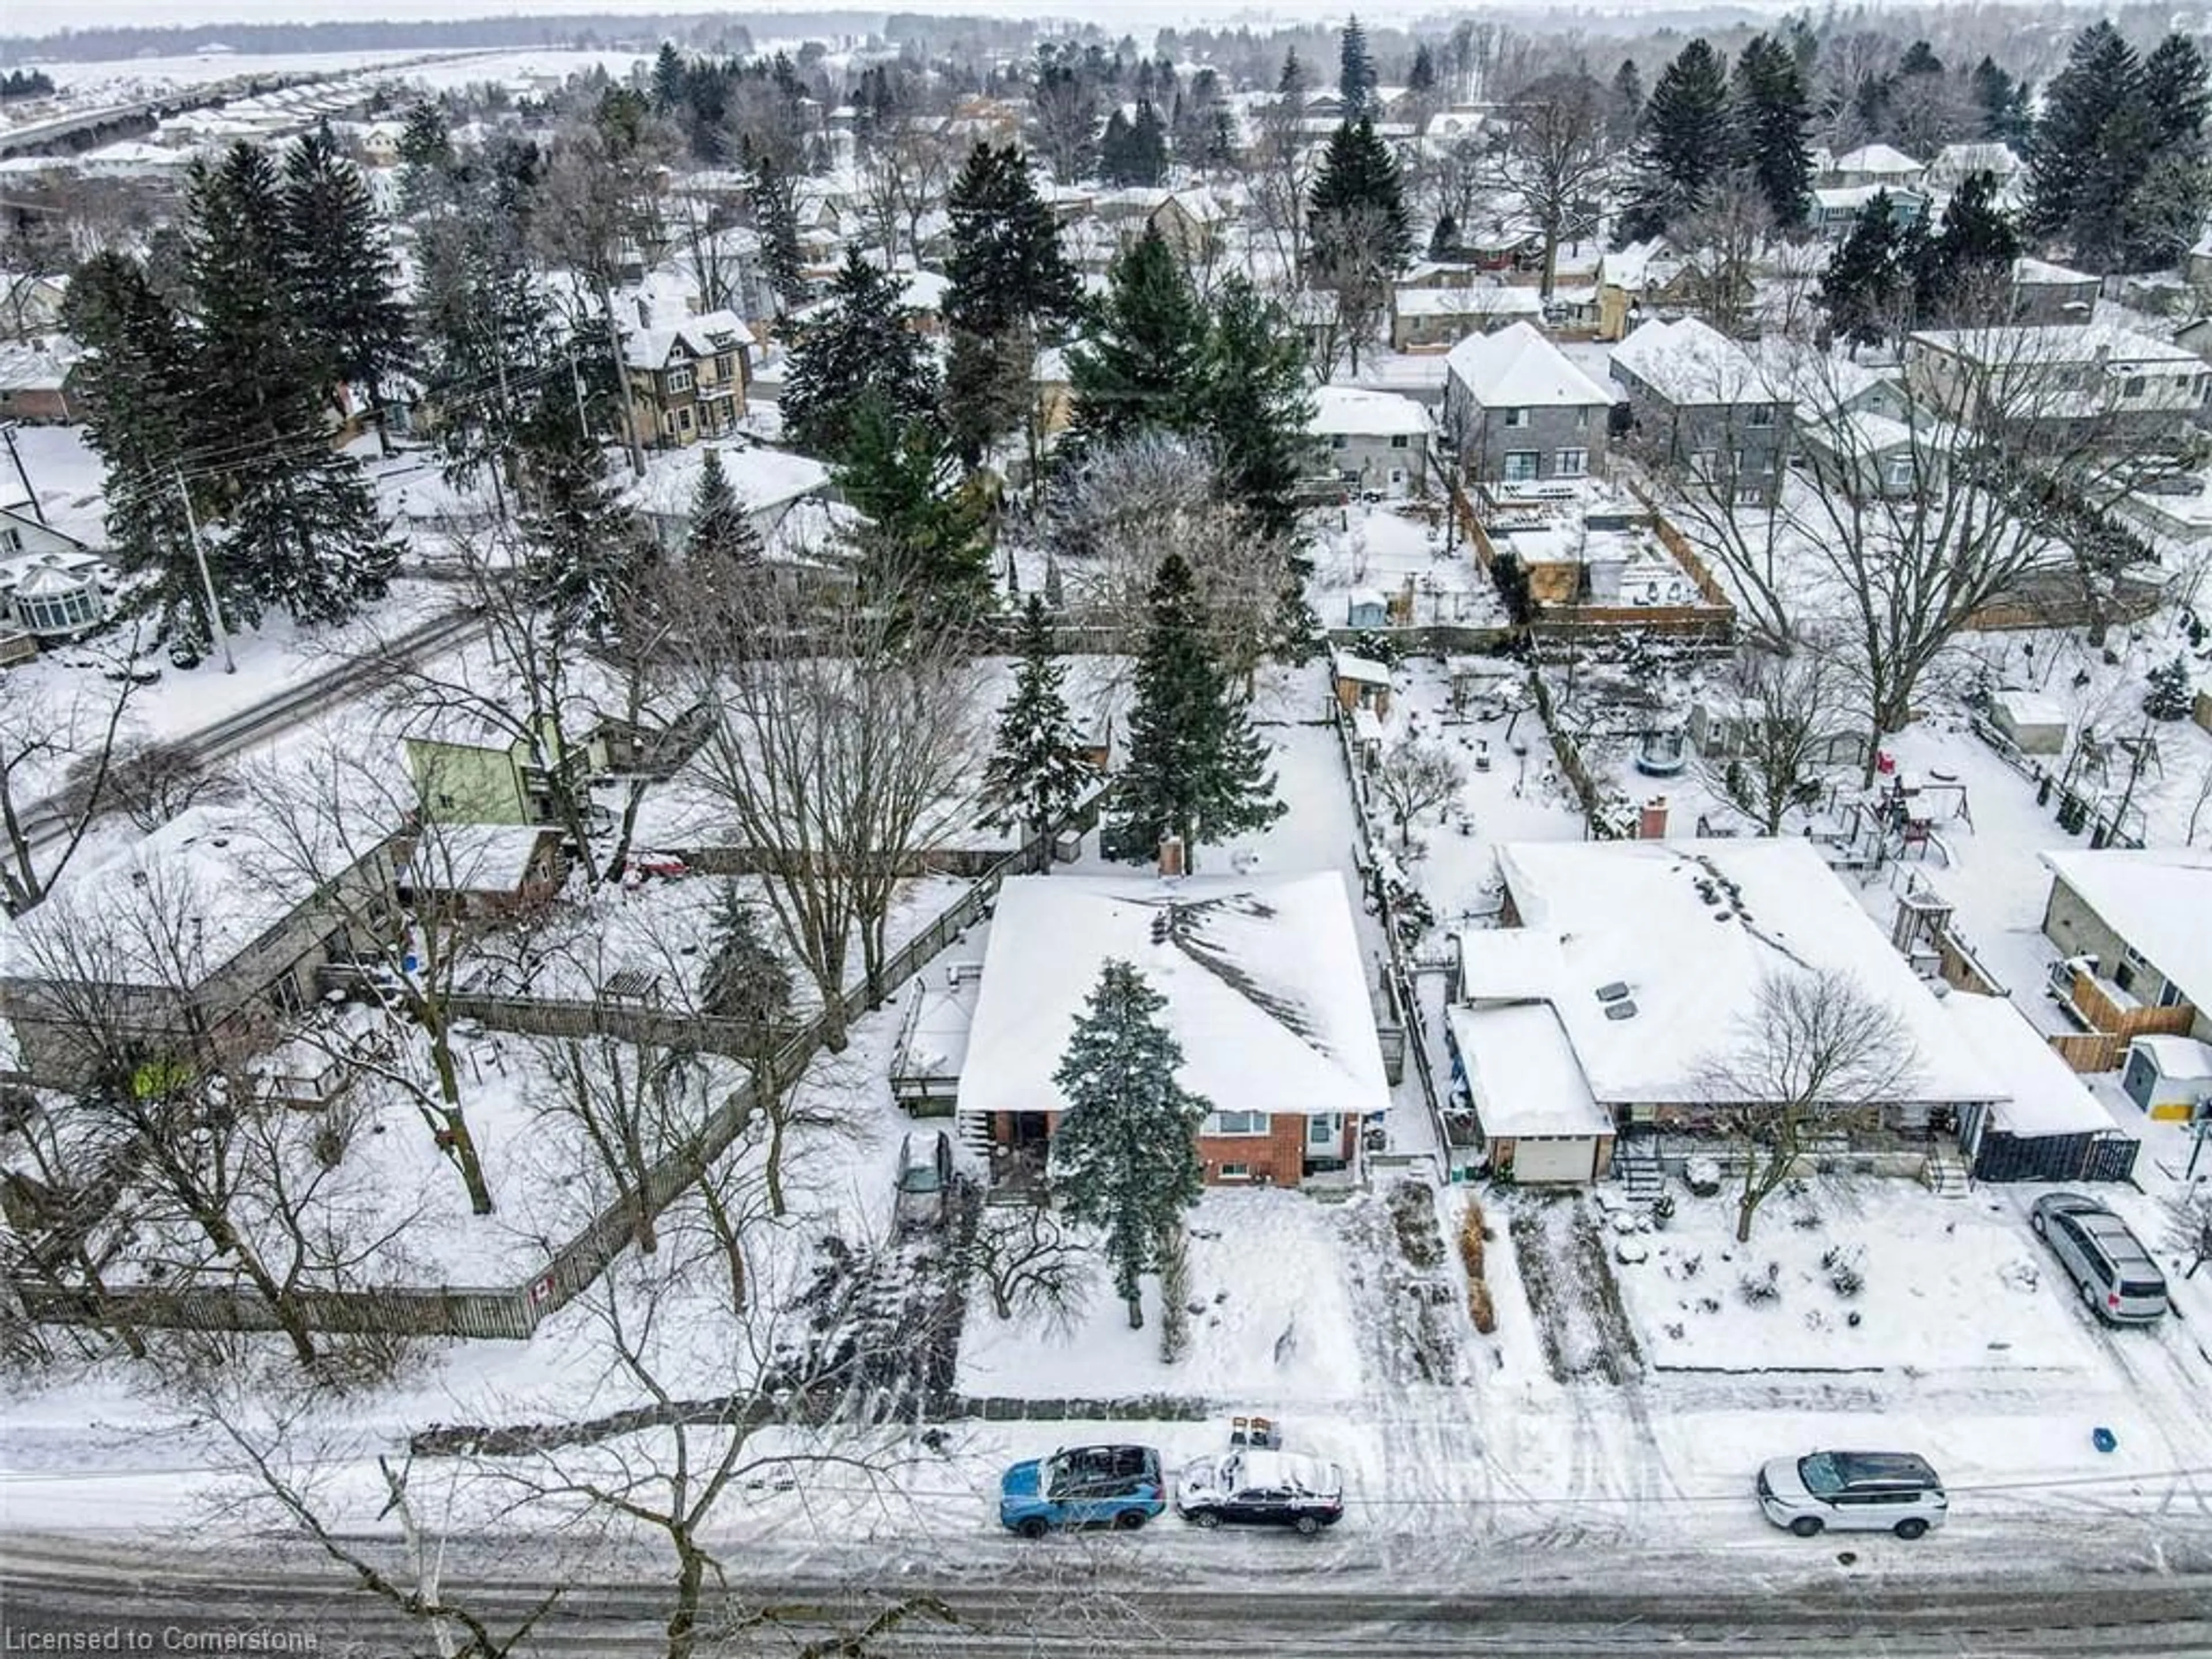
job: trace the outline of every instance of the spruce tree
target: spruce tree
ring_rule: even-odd
[[[2138,95],[2141,68],[2136,53],[2109,21],[2100,21],[2075,38],[2066,68],[2051,81],[2027,150],[2027,228],[2036,234],[2083,240],[2083,219],[2095,219],[2099,204],[2090,191],[2128,182],[2115,179],[2106,143],[2113,121]],[[2077,256],[2093,264],[2104,249],[2076,247]]]
[[[780,307],[787,307],[802,303],[811,292],[799,236],[793,182],[787,167],[762,153],[749,163],[753,219],[763,270]]]
[[[1878,191],[1860,214],[1820,278],[1819,295],[1834,333],[1854,345],[1878,343],[1911,320],[1904,310],[1912,294],[1913,251],[1907,235],[1896,225],[1887,191]]]
[[[1130,176],[1133,164],[1131,152],[1133,133],[1131,122],[1118,106],[1108,114],[1098,143],[1097,174],[1101,182],[1110,188],[1124,188],[1136,181]]]
[[[1640,140],[1632,161],[1634,177],[1630,205],[1622,215],[1621,234],[1631,240],[1657,235],[1702,208],[1732,163],[1737,149],[1724,61],[1705,40],[1692,40],[1661,73],[1644,113]]]
[[[1427,41],[1422,41],[1417,46],[1408,74],[1407,90],[1417,98],[1426,98],[1437,90],[1437,78],[1433,52]]]
[[[1159,1021],[1168,1002],[1126,961],[1109,960],[1080,1016],[1053,1080],[1066,1104],[1052,1136],[1051,1168],[1055,1200],[1070,1220],[1105,1231],[1104,1250],[1132,1328],[1142,1328],[1141,1279],[1160,1261],[1162,1246],[1202,1192],[1202,1171],[1194,1137],[1212,1103],[1182,1087],[1176,1076],[1184,1059],[1180,1044]]]
[[[1139,100],[1128,137],[1125,184],[1143,188],[1156,188],[1163,183],[1168,169],[1168,147],[1166,130],[1155,105],[1150,99]]]
[[[1161,841],[1170,834],[1182,837],[1188,867],[1194,867],[1197,848],[1267,826],[1282,813],[1265,745],[1253,730],[1208,641],[1191,572],[1180,556],[1171,553],[1161,561],[1151,590],[1131,721],[1127,765],[1115,783],[1113,816],[1135,861],[1150,861]]]
[[[125,574],[149,580],[162,617],[185,639],[206,640],[210,631],[176,475],[186,461],[186,409],[197,389],[181,319],[152,286],[143,266],[125,254],[103,251],[82,264],[71,277],[60,315],[64,329],[87,353],[72,373],[72,390],[85,408],[85,439],[105,462],[108,478],[106,526],[111,552]]]
[[[410,322],[395,291],[389,242],[362,173],[339,152],[326,126],[319,127],[298,139],[286,156],[283,200],[290,298],[302,325],[325,357],[335,381],[365,390],[382,448],[390,449],[385,422],[384,387],[407,360]]]
[[[1079,311],[1079,284],[1061,252],[1058,227],[1048,205],[1040,198],[1018,149],[978,143],[969,154],[946,199],[951,248],[946,264],[945,321],[953,328],[993,337],[1024,325],[1047,339],[1058,338]]]
[[[663,41],[655,58],[652,73],[652,105],[657,114],[668,115],[684,105],[685,66],[682,55],[672,42]]]
[[[936,400],[935,376],[925,343],[911,327],[912,311],[903,304],[896,282],[850,247],[826,300],[801,328],[790,354],[781,405],[786,434],[799,447],[834,459],[842,454],[852,434],[854,413],[862,400],[874,396],[898,417],[919,417],[932,411]]]
[[[723,562],[749,565],[757,564],[765,554],[762,538],[728,480],[719,451],[710,445],[704,448],[698,483],[694,494],[685,544],[686,557],[697,562]]]
[[[2188,718],[2194,702],[2193,678],[2187,655],[2178,653],[2168,663],[2148,672],[2146,692],[2141,702],[2144,713],[2151,719],[2161,721],[2175,721]]]
[[[994,749],[984,774],[984,794],[993,811],[992,823],[1038,838],[1050,833],[1070,815],[1097,775],[1078,752],[1080,741],[1064,696],[1062,667],[1054,657],[1049,618],[1042,596],[1030,594],[1023,606],[1015,688],[1000,714]]]
[[[1624,152],[1633,144],[1640,127],[1645,106],[1645,96],[1640,72],[1633,58],[1623,58],[1613,78],[1607,118],[1607,133],[1619,151]]]
[[[1349,17],[1340,34],[1339,92],[1346,119],[1372,114],[1378,77],[1370,51],[1365,31],[1356,15]]]
[[[229,458],[202,472],[194,489],[222,556],[210,561],[227,621],[256,623],[270,604],[283,604],[304,623],[336,622],[383,591],[397,561],[356,464],[331,452],[323,440],[332,365],[312,339],[293,298],[287,221],[279,173],[265,150],[240,143],[214,163],[195,164],[188,194],[185,266],[198,327],[194,341],[198,392],[187,407],[191,447],[201,454]]]
[[[1985,55],[1971,72],[1970,85],[1972,99],[1980,115],[1982,139],[2017,147],[2024,143],[2032,125],[2028,112],[2028,88]]]
[[[539,392],[530,445],[528,470],[521,477],[520,521],[526,547],[526,572],[533,598],[549,608],[563,635],[602,643],[611,641],[651,550],[641,527],[620,499],[598,440],[578,428],[571,385],[555,383]]]
[[[1925,327],[1985,324],[1996,320],[2000,308],[2008,305],[2012,266],[2023,251],[2020,234],[1996,203],[2000,188],[1993,173],[1983,170],[1964,179],[1946,207],[1938,233],[1923,242],[1915,277],[1915,325]]]
[[[1117,439],[1149,426],[1187,430],[1207,340],[1207,320],[1182,264],[1155,228],[1151,228],[1114,260],[1092,332],[1068,352],[1075,434],[1085,443]]]
[[[856,535],[862,597],[891,610],[903,620],[934,625],[966,623],[990,605],[990,498],[981,479],[966,477],[947,451],[934,421],[925,415],[902,413],[879,394],[862,398],[851,412],[850,433],[834,476],[847,501],[867,521]]]
[[[1395,273],[1404,269],[1412,256],[1413,239],[1405,204],[1402,174],[1395,155],[1375,132],[1371,121],[1342,122],[1331,136],[1310,194],[1309,226],[1310,256],[1317,271],[1332,271],[1344,265],[1355,244],[1365,261],[1382,271]]]
[[[1238,274],[1226,280],[1214,298],[1212,323],[1201,365],[1196,432],[1212,439],[1220,456],[1224,482],[1261,534],[1287,538],[1296,526],[1296,489],[1302,475],[1313,408],[1303,345],[1279,306],[1258,292],[1249,278]]]
[[[1812,168],[1805,139],[1811,112],[1807,89],[1792,53],[1776,39],[1761,33],[1748,42],[1739,57],[1735,78],[1735,123],[1741,148],[1741,162],[1749,171],[1778,227],[1785,230],[1803,223],[1810,198]]]

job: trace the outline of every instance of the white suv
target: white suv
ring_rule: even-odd
[[[1761,1468],[1755,1482],[1758,1499],[1768,1520],[1801,1537],[1812,1537],[1826,1529],[1893,1532],[1901,1539],[1915,1540],[1947,1519],[1948,1499],[1939,1476],[1924,1459],[1912,1453],[1817,1451],[1801,1457],[1773,1459]]]

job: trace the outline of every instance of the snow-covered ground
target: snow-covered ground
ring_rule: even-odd
[[[1313,556],[1312,603],[1322,624],[1332,629],[1351,625],[1351,607],[1357,596],[1412,597],[1411,618],[1417,624],[1441,623],[1475,628],[1504,626],[1504,604],[1465,541],[1446,550],[1441,511],[1410,502],[1353,503],[1340,510],[1310,515],[1319,533]]]
[[[1357,1400],[1362,1389],[1334,1209],[1286,1190],[1206,1193],[1189,1218],[1190,1352],[1176,1365],[1160,1361],[1158,1284],[1148,1275],[1145,1287],[1146,1327],[1132,1331],[1102,1254],[1091,1259],[1091,1291],[1080,1320],[1062,1327],[1045,1316],[998,1322],[985,1294],[972,1299],[958,1377],[963,1393],[1031,1398],[1176,1395],[1280,1414],[1297,1407]]]

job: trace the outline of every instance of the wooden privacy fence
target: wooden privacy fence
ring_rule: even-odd
[[[601,1211],[525,1283],[507,1287],[384,1286],[305,1289],[290,1293],[290,1303],[307,1328],[323,1332],[520,1340],[589,1286],[634,1237],[641,1215],[656,1216],[694,1182],[741,1134],[755,1111],[755,1083],[750,1077],[701,1125],[692,1143],[653,1165],[638,1193],[618,1199]],[[37,1322],[167,1328],[258,1331],[280,1328],[273,1307],[249,1285],[225,1285],[134,1287],[97,1294],[84,1288],[15,1277],[5,1287],[27,1318]],[[532,1005],[526,998],[456,998],[453,1009],[499,1029],[559,1036],[605,1033],[638,1041],[715,1048],[705,1040],[743,1023],[707,1020],[653,1010],[609,1009],[575,1001]],[[1041,869],[1050,856],[1052,835],[1035,837],[999,862],[954,904],[889,957],[878,980],[884,986],[901,985],[984,915],[1005,876]],[[766,1063],[770,1087],[779,1091],[796,1082],[824,1044],[826,1015],[794,1030]],[[839,1000],[848,1022],[871,1007],[872,988],[866,981],[848,988]]]

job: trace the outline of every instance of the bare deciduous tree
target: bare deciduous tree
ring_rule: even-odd
[[[1287,548],[1255,531],[1227,497],[1217,457],[1202,443],[1159,432],[1147,432],[1095,451],[1058,484],[1048,513],[1070,617],[1136,635],[1160,563],[1173,552],[1190,568],[1219,656],[1237,672],[1249,675],[1273,645],[1291,572]]]
[[[1361,201],[1338,209],[1332,214],[1325,246],[1316,246],[1310,264],[1316,285],[1334,295],[1336,336],[1349,356],[1352,374],[1358,374],[1363,349],[1376,342],[1390,310],[1395,272],[1387,255],[1389,216],[1379,205]]]
[[[143,833],[150,833],[197,805],[234,801],[240,793],[237,780],[212,764],[189,744],[175,741],[131,740],[113,757],[107,780],[108,802]]]
[[[1095,1285],[1086,1244],[1069,1235],[1049,1209],[1042,1205],[1018,1204],[987,1209],[970,1244],[969,1263],[988,1291],[996,1317],[1009,1322],[1019,1315],[1042,1317],[1056,1328],[1073,1328],[1080,1322]]]
[[[1765,835],[1777,836],[1790,807],[1802,805],[1850,720],[1845,678],[1831,645],[1814,638],[1782,647],[1745,644],[1734,655],[1723,695],[1713,701],[1728,739],[1705,759],[1705,769],[1723,795],[1757,822]]]
[[[1413,820],[1425,813],[1448,806],[1456,800],[1466,781],[1466,769],[1458,754],[1443,744],[1423,739],[1408,731],[1386,749],[1370,775],[1372,787],[1390,810],[1402,847],[1410,843]]]
[[[1578,228],[1579,216],[1592,207],[1614,159],[1606,137],[1607,93],[1588,73],[1571,71],[1544,76],[1519,90],[1503,113],[1506,125],[1491,155],[1496,179],[1516,195],[1543,237],[1540,293],[1548,302],[1553,292],[1558,247]]]
[[[1778,968],[1761,978],[1751,1008],[1739,1018],[1732,1046],[1705,1058],[1694,1075],[1708,1105],[1735,1121],[1744,1175],[1737,1200],[1737,1241],[1748,1242],[1758,1208],[1796,1172],[1811,1133],[1826,1126],[1849,1123],[1889,1100],[1915,1076],[1918,1064],[1908,1034],[1894,1012],[1841,969],[1799,966]]]
[[[809,605],[767,582],[724,584],[699,599],[714,620],[687,643],[693,697],[714,713],[690,775],[726,815],[730,832],[759,864],[767,904],[821,997],[829,1047],[843,1048],[847,963],[857,939],[871,1006],[884,998],[888,921],[902,884],[918,872],[926,855],[971,819],[985,745],[975,679],[958,638],[901,625],[896,609],[830,611]]]
[[[37,904],[74,857],[92,825],[110,805],[108,793],[116,763],[128,745],[126,719],[140,684],[131,670],[138,650],[135,635],[125,648],[106,658],[107,677],[97,686],[83,677],[66,689],[39,685],[29,673],[7,673],[0,694],[0,830],[5,830],[6,857],[0,863],[0,900],[12,915]]]
[[[2212,1261],[2212,1191],[2198,1183],[2169,1196],[2165,1201],[2168,1247],[2190,1259],[2183,1278],[2192,1279],[2207,1261]]]

